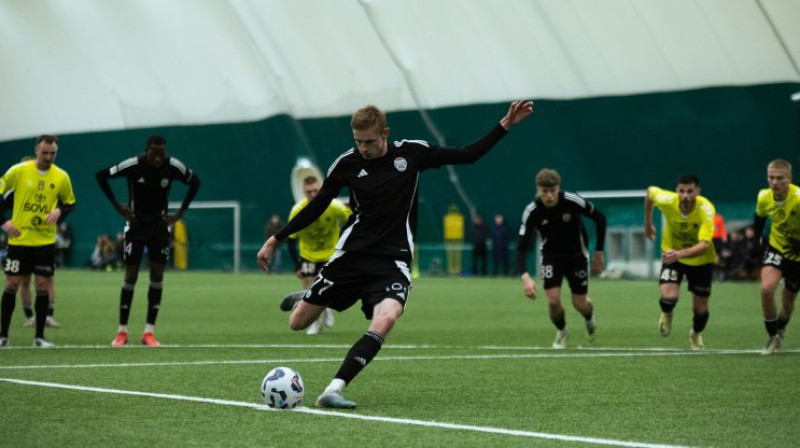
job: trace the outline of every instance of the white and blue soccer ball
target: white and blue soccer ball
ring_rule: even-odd
[[[268,372],[262,381],[261,386],[261,393],[266,403],[270,408],[281,409],[291,409],[297,406],[302,400],[304,393],[304,386],[302,378],[297,372],[290,368],[286,367],[276,367]]]

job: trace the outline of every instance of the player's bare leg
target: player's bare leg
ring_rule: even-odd
[[[596,327],[594,317],[594,309],[592,300],[586,294],[572,294],[572,300],[574,308],[584,316],[588,340],[593,343],[595,337]]]
[[[300,331],[306,329],[314,322],[315,322],[320,315],[326,308],[326,307],[309,303],[301,300],[296,305],[292,311],[289,320],[289,326],[294,331]]]
[[[562,349],[566,348],[566,344],[568,337],[568,331],[566,327],[565,316],[565,312],[560,300],[561,292],[561,287],[554,287],[545,290],[548,305],[548,309],[550,318],[557,330],[556,336],[551,348]]]

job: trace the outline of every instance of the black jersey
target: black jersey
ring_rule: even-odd
[[[195,185],[199,185],[193,171],[185,166],[180,160],[171,156],[165,156],[164,161],[159,168],[146,161],[145,154],[123,160],[119,163],[97,173],[97,178],[105,194],[113,201],[113,195],[106,179],[123,177],[127,179],[129,198],[128,206],[132,213],[134,223],[149,224],[160,222],[167,216],[169,192],[172,181],[177,180],[185,184],[193,184],[187,195],[189,203],[196,192]]]
[[[429,146],[426,142],[418,140],[405,140],[387,143],[387,154],[377,159],[365,160],[355,147],[338,156],[329,169],[327,177],[316,198],[281,230],[275,236],[279,241],[312,223],[345,186],[350,189],[350,203],[353,213],[343,228],[337,246],[338,250],[393,256],[404,261],[412,258],[416,228],[419,172],[449,164],[466,164],[473,163],[489,151],[507,132],[498,124],[482,138],[464,148]]]
[[[605,216],[591,203],[575,193],[560,191],[558,203],[553,207],[546,207],[538,197],[525,208],[522,217],[522,224],[520,228],[517,253],[518,272],[527,272],[525,265],[525,258],[535,239],[536,230],[542,235],[541,251],[542,255],[570,255],[581,254],[588,255],[588,237],[580,216],[587,216],[596,223],[596,251],[602,251],[604,246],[606,223]]]

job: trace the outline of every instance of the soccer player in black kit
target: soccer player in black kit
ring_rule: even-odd
[[[411,285],[409,268],[412,257],[416,227],[418,178],[420,172],[450,164],[471,164],[486,154],[513,126],[528,117],[533,112],[533,102],[525,100],[512,102],[505,116],[487,134],[464,148],[436,147],[419,140],[387,141],[390,131],[384,113],[372,104],[356,111],[350,121],[356,146],[338,156],[329,169],[327,178],[317,196],[283,228],[264,243],[257,256],[259,266],[267,271],[272,252],[280,241],[314,222],[344,187],[349,188],[353,213],[343,228],[333,257],[321,270],[307,291],[288,295],[280,305],[284,311],[292,310],[288,325],[295,331],[303,330],[316,320],[326,307],[339,311],[347,309],[361,299],[361,309],[367,319],[371,320],[368,331],[353,345],[332,381],[317,399],[317,406],[329,408],[354,408],[356,404],[340,395],[344,388],[377,354],[389,332],[403,313]]]
[[[148,307],[146,325],[141,340],[143,345],[156,347],[160,345],[154,336],[154,326],[162,298],[164,269],[169,257],[170,244],[168,227],[182,217],[197,193],[200,183],[198,177],[178,159],[167,155],[167,143],[163,136],[154,135],[148,138],[145,154],[126,159],[115,165],[97,172],[96,177],[101,189],[115,208],[126,220],[123,257],[126,267],[124,282],[121,290],[119,327],[118,332],[112,343],[112,347],[122,347],[128,343],[127,325],[140,265],[146,246],[150,263],[150,281],[148,293]],[[170,187],[174,179],[188,185],[187,192],[179,210],[174,214],[168,214],[168,199]],[[128,205],[119,204],[107,180],[120,177],[127,178],[129,197]]]
[[[588,287],[588,237],[580,216],[586,216],[594,221],[596,232],[596,246],[592,261],[592,271],[598,273],[602,271],[604,261],[603,252],[607,218],[592,204],[577,194],[560,190],[561,176],[553,169],[542,169],[536,176],[537,198],[525,208],[519,233],[517,256],[517,266],[523,283],[525,295],[531,299],[535,299],[537,291],[535,283],[527,271],[526,255],[534,243],[537,229],[542,237],[540,273],[544,280],[544,288],[547,297],[550,319],[558,330],[552,348],[565,349],[568,336],[564,309],[560,300],[562,280],[565,276],[572,292],[572,304],[584,317],[589,340],[594,341],[595,328],[593,302],[587,297]]]

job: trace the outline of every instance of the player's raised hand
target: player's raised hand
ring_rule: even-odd
[[[512,102],[506,115],[501,119],[500,124],[507,130],[522,121],[533,113],[533,100],[521,100],[523,99]]]
[[[267,240],[257,254],[257,261],[260,268],[266,272],[268,272],[272,254],[274,250],[278,243],[278,240],[274,236],[270,236]]]

